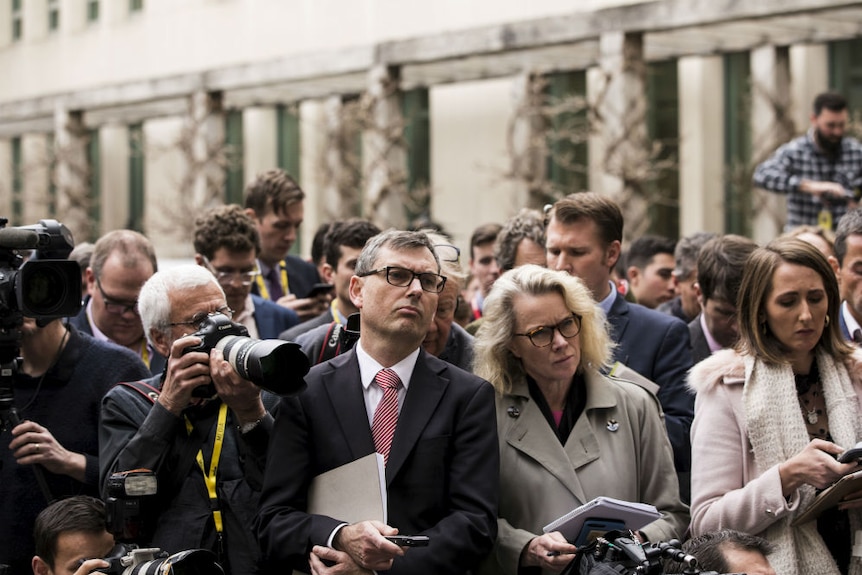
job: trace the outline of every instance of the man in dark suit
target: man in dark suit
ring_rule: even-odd
[[[611,327],[611,337],[617,345],[613,358],[658,384],[657,396],[664,411],[668,435],[674,451],[675,466],[678,472],[687,472],[690,468],[689,431],[693,417],[693,397],[685,388],[686,371],[692,366],[689,335],[685,323],[675,317],[628,302],[618,294],[611,279],[611,272],[620,256],[623,228],[623,218],[618,206],[607,197],[594,193],[572,193],[555,203],[547,215],[546,244],[547,264],[550,269],[563,270],[584,282],[606,314]]]
[[[193,239],[196,263],[208,269],[214,274],[225,293],[228,305],[233,311],[235,321],[244,325],[249,331],[249,337],[264,339],[274,339],[283,331],[298,324],[300,319],[293,310],[278,305],[251,293],[253,283],[258,274],[256,255],[260,250],[259,236],[253,221],[239,205],[222,205],[210,210],[196,220]]]
[[[842,301],[839,319],[842,332],[847,340],[855,341],[857,345],[862,344],[862,299],[862,245],[862,208],[856,208],[847,212],[840,221],[837,229],[834,245],[835,257],[829,257],[830,262],[835,270],[839,283]]]
[[[357,259],[362,249],[370,238],[380,233],[380,228],[367,220],[357,218],[348,220],[333,222],[329,227],[323,241],[324,262],[322,266],[323,280],[334,286],[334,298],[328,309],[319,315],[288,330],[279,336],[283,339],[294,341],[301,335],[321,325],[329,325],[332,321],[345,325],[348,316],[359,311],[350,300],[349,291],[350,279],[353,275]]]
[[[165,368],[166,360],[146,339],[137,307],[137,299],[142,286],[157,270],[157,261],[152,243],[140,233],[130,230],[114,230],[104,235],[96,242],[89,265],[84,274],[89,295],[78,315],[70,319],[69,323],[80,331],[101,341],[109,341],[127,348],[136,353],[153,374],[161,373]]]
[[[260,273],[254,284],[254,293],[295,311],[303,322],[325,311],[330,299],[328,295],[317,297],[307,297],[313,285],[321,281],[316,267],[297,256],[288,254],[296,240],[299,228],[304,218],[304,193],[295,180],[283,170],[272,169],[258,175],[245,189],[245,212],[254,220],[259,232],[261,248],[258,253]]]
[[[757,248],[757,244],[746,237],[731,234],[710,239],[702,247],[697,258],[697,281],[695,288],[702,311],[689,325],[694,363],[701,361],[720,349],[732,347],[738,338],[736,303],[745,263],[749,255]]]
[[[371,239],[361,253],[350,286],[351,299],[362,313],[361,336],[353,350],[313,368],[306,378],[309,387],[298,396],[283,399],[277,411],[258,514],[258,536],[274,572],[283,572],[287,567],[313,568],[316,573],[385,571],[395,574],[452,574],[469,572],[491,549],[496,535],[499,464],[493,390],[490,384],[419,349],[431,322],[445,281],[431,243],[423,233],[390,230]],[[376,451],[385,455],[389,522],[365,521],[349,524],[337,517],[307,514],[307,489],[313,477]],[[430,546],[410,549],[399,547],[383,537],[397,534],[429,536]]]

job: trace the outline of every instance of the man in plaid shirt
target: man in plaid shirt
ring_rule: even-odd
[[[818,225],[834,228],[849,207],[854,207],[858,199],[856,195],[862,183],[862,145],[858,140],[844,135],[848,119],[848,106],[844,97],[834,93],[822,93],[814,99],[810,129],[807,133],[783,145],[768,159],[756,167],[753,179],[754,185],[770,191],[788,195],[788,212],[787,229],[802,225]]]

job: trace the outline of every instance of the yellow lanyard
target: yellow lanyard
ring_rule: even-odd
[[[282,261],[277,264],[280,269],[280,282],[285,295],[289,294],[289,286],[288,277],[286,269],[286,262]],[[256,281],[259,292],[259,295],[265,299],[271,299],[265,280],[262,274],[258,274],[256,277]]]
[[[147,341],[145,337],[141,349],[140,356],[142,360],[149,369],[150,366],[150,360]]]
[[[209,473],[207,473],[204,462],[202,451],[198,451],[196,458],[197,463],[203,474],[213,512],[216,531],[220,536],[223,531],[222,517],[218,501],[218,497],[216,489],[216,482],[218,465],[224,440],[224,436],[226,424],[227,408],[226,404],[222,403],[219,409],[217,425],[210,465]],[[190,434],[193,429],[193,425],[186,416],[186,428]]]
[[[333,299],[330,305],[331,309],[331,314],[336,324],[341,324],[340,317],[338,310],[337,299]]]

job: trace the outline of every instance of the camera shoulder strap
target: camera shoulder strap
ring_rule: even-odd
[[[141,381],[127,382],[121,382],[118,384],[136,391],[152,403],[155,403],[160,394],[160,391],[142,380]]]
[[[318,358],[317,363],[321,363],[337,356],[340,352],[340,336],[342,329],[342,325],[338,322],[332,322],[325,336],[324,343]]]

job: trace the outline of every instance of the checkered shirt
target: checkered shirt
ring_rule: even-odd
[[[839,183],[847,190],[853,192],[862,187],[862,144],[855,139],[845,136],[842,141],[842,149],[839,157],[834,159],[820,152],[814,141],[813,132],[809,131],[806,135],[798,137],[783,145],[768,159],[756,167],[753,178],[754,185],[776,193],[786,194],[788,198],[788,211],[787,228],[803,225],[817,225],[818,215],[824,205],[822,200],[798,189],[801,180],[830,181]],[[833,228],[837,225],[840,218],[846,211],[846,202],[833,199],[827,205],[832,214]]]

